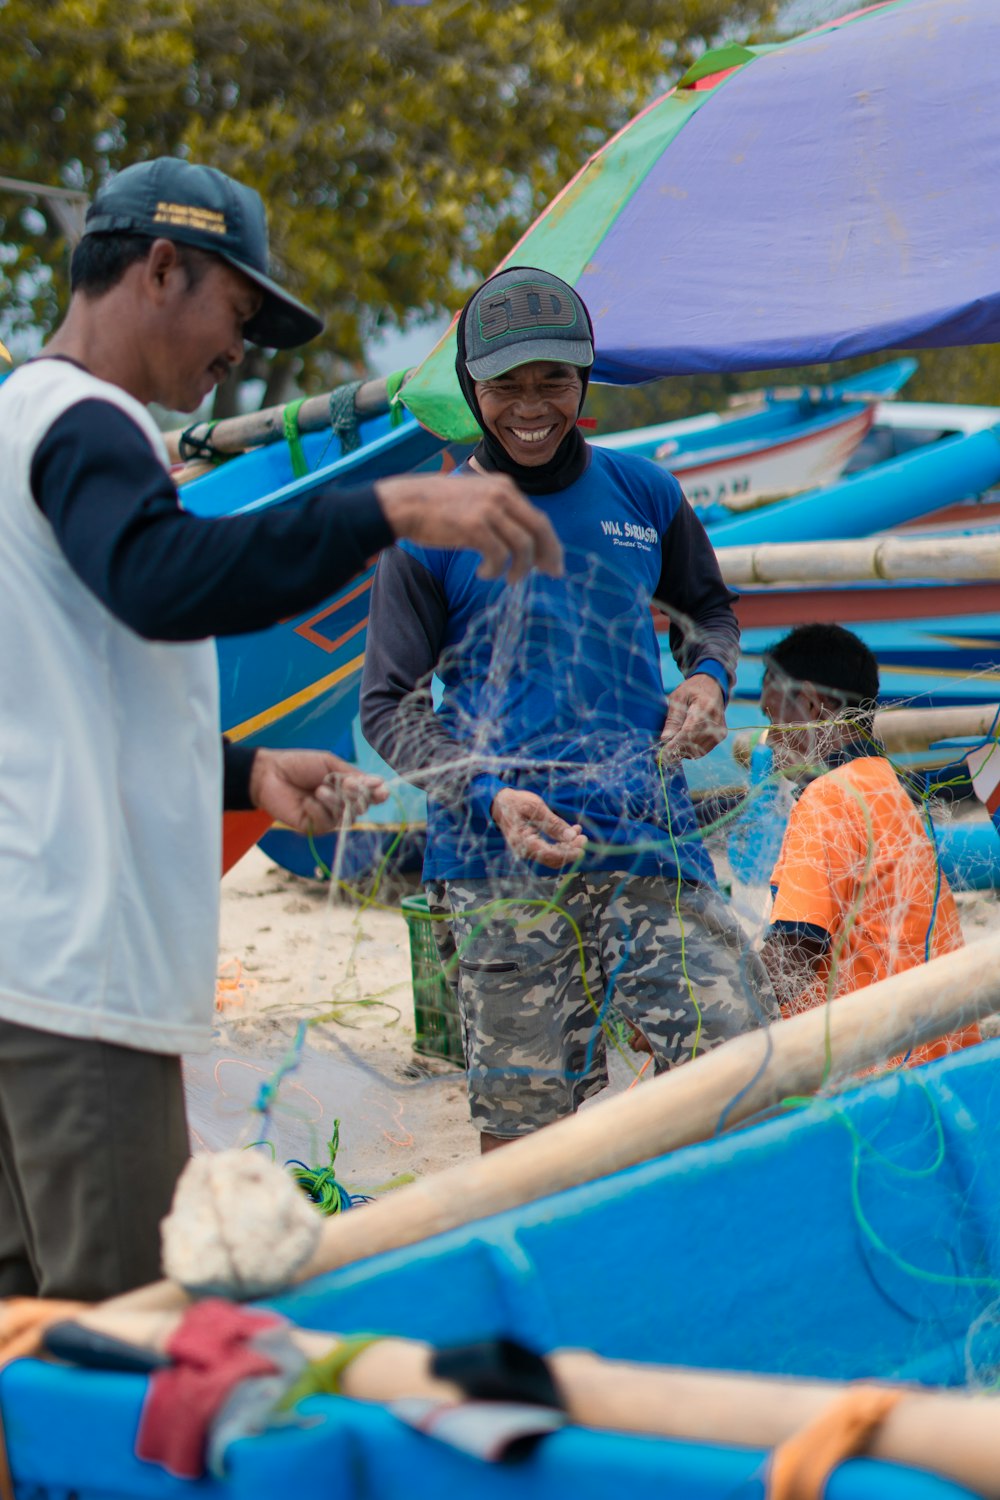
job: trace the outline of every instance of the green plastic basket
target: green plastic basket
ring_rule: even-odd
[[[426,1056],[442,1058],[464,1067],[462,1030],[455,991],[447,980],[435,937],[434,924],[425,895],[406,897],[400,904],[408,928],[414,1001],[415,1051]]]

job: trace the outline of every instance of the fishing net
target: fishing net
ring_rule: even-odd
[[[356,715],[370,571],[315,615],[280,626],[290,683],[295,652],[313,652],[319,689],[277,743],[323,745],[385,776],[390,799],[338,834],[309,841],[277,829],[225,880],[216,1037],[210,1055],[185,1060],[194,1149],[250,1147],[308,1174],[309,1191],[329,1211],[476,1154],[464,1065],[469,1041],[457,990],[479,960],[477,927],[507,928],[511,943],[541,899],[566,929],[581,928],[572,865],[542,876],[513,857],[491,908],[470,925],[452,922],[438,882],[421,880],[429,808],[445,809],[449,847],[460,862],[482,845],[485,829],[469,783],[485,775],[527,786],[588,835],[587,862],[623,888],[636,870],[675,893],[674,869],[697,873],[710,859],[726,909],[757,955],[773,916],[772,876],[790,828],[797,835],[784,860],[790,904],[807,925],[827,921],[832,941],[799,998],[828,1010],[857,984],[900,969],[992,929],[1000,839],[971,788],[966,755],[981,744],[987,770],[995,757],[989,707],[998,698],[988,618],[855,626],[880,659],[882,716],[871,726],[847,711],[812,729],[809,754],[787,754],[759,704],[768,651],[788,626],[747,627],[725,745],[679,766],[657,752],[664,697],[680,680],[670,641],[697,656],[698,625],[656,610],[635,583],[637,536],[601,556],[569,551],[566,577],[498,588],[482,613],[396,714],[390,767],[364,742]],[[611,1191],[601,1199],[601,1255],[635,1288],[635,1306],[557,1320],[558,1337],[629,1356],[851,1377],[870,1373],[995,1386],[1000,1283],[990,1250],[990,1091],[919,1066],[923,1055],[900,1053],[863,1079],[841,1076],[834,1057],[816,1099],[787,1098],[763,1132],[733,1137],[733,1167],[683,1177],[668,1218],[694,1227],[688,1271],[673,1269],[666,1318],[658,1267]],[[576,961],[587,1019],[574,1076],[606,1055],[609,1090],[643,1089],[657,1065],[635,1042],[624,1001],[631,955],[656,957],[664,944],[655,924],[633,909],[596,963],[582,940]],[[898,749],[894,715],[966,704],[980,708],[981,732]],[[702,1296],[676,1296],[675,1276],[738,1290],[739,1312],[705,1318]],[[263,642],[220,644],[224,695],[245,681]],[[767,1023],[746,962],[726,970],[747,1024]],[[836,755],[846,719],[873,754],[816,777]],[[551,1060],[524,1055],[517,1063],[539,1094],[551,1081]],[[536,1311],[559,1296],[559,1275],[540,1258]],[[716,1040],[696,1021],[680,1038],[689,1059]],[[556,974],[542,957],[535,978],[539,1004],[552,1004]],[[561,1267],[594,1253],[590,1241],[553,1250]],[[702,995],[691,951],[680,954],[696,1007]],[[992,1049],[972,1046],[954,1055],[957,1063]],[[882,778],[855,771],[879,763]]]
[[[392,795],[386,823],[367,817],[337,836],[298,844],[299,875],[256,856],[228,882],[216,1049],[186,1065],[195,1145],[202,1150],[266,1141],[276,1158],[322,1168],[339,1121],[338,1178],[351,1193],[375,1193],[475,1152],[461,1061],[465,1039],[457,994],[464,951],[440,902],[424,900],[414,859],[424,840],[427,800],[446,803],[449,838],[461,858],[481,845],[484,829],[464,789],[473,775],[496,775],[529,787],[588,834],[587,859],[622,882],[654,858],[689,873],[711,858],[723,897],[746,934],[749,952],[760,945],[771,917],[771,880],[791,819],[815,795],[800,791],[807,767],[779,756],[758,702],[767,642],[783,634],[778,628],[749,639],[728,720],[752,741],[748,766],[734,755],[734,740],[679,768],[657,754],[663,688],[680,680],[669,649],[669,616],[654,615],[628,573],[592,556],[570,553],[564,580],[530,578],[497,594],[466,637],[446,651],[433,678],[399,708],[394,759],[407,776],[385,770]],[[811,985],[796,1003],[828,1004],[855,987],[950,948],[988,925],[992,899],[974,889],[992,876],[1000,846],[984,811],[969,799],[964,743],[884,759],[872,742],[885,776],[873,780],[832,773],[837,789],[800,828],[789,875],[808,924],[824,891],[832,943]],[[611,1090],[641,1086],[655,1071],[649,1055],[634,1049],[614,961],[591,962],[582,939],[579,961],[592,1023],[580,1068],[605,1050]],[[550,906],[572,925],[572,865],[544,876]],[[732,977],[750,1025],[764,1021],[751,979],[737,967]],[[658,931],[638,911],[625,943],[632,951],[656,950]],[[944,671],[924,692],[896,696],[897,707],[940,703],[951,684]],[[438,744],[443,685],[475,684],[474,693],[445,696],[452,749],[442,758]],[[859,1140],[859,1181],[897,1170]],[[518,927],[508,884],[482,918]],[[816,735],[811,770],[824,760],[842,720]],[[963,691],[993,692],[986,668],[963,676]],[[698,641],[694,623],[674,617],[673,627],[690,650]],[[514,856],[505,866],[510,879],[528,881],[528,865]],[[715,1038],[694,1034],[686,1054],[697,1056]],[[376,763],[354,726],[356,752],[364,764]],[[682,768],[692,790],[690,807],[676,779]],[[663,870],[652,875],[670,893],[677,881]],[[921,1058],[885,1059],[890,1071]],[[858,1196],[859,1234],[865,1237],[863,1199]],[[892,692],[903,674],[884,673]]]

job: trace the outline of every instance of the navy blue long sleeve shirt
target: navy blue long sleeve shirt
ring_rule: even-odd
[[[186,641],[259,630],[322,602],[362,569],[368,559],[394,539],[372,487],[344,491],[331,486],[307,497],[240,516],[209,519],[193,516],[181,508],[176,488],[135,423],[114,405],[96,398],[78,403],[56,421],[36,451],[31,472],[32,493],[73,570],[115,617],[149,640]],[[253,751],[225,742],[225,806],[246,808]]]

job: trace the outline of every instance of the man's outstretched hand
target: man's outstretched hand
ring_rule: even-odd
[[[250,774],[250,796],[252,803],[297,832],[318,835],[330,833],[353,821],[372,804],[384,802],[389,794],[382,780],[325,751],[259,749],[255,755]]]
[[[474,550],[483,555],[479,575],[486,579],[497,579],[506,573],[511,584],[518,581],[534,568],[555,577],[563,573],[563,549],[547,516],[525,498],[508,475],[455,475],[405,476],[376,481],[375,488],[382,511],[397,538],[405,538],[424,546]]]
[[[514,855],[556,869],[575,862],[586,849],[587,841],[579,824],[570,825],[551,810],[542,798],[531,792],[506,787],[494,797],[491,807],[491,815]]]
[[[727,729],[723,694],[718,680],[707,673],[696,673],[670,691],[667,717],[660,738],[660,753],[665,760],[695,759],[707,754],[726,737]]]

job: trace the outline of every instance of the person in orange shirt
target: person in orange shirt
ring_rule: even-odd
[[[809,624],[792,631],[769,652],[760,703],[772,726],[767,732],[776,768],[801,786],[771,879],[774,902],[761,954],[785,1016],[825,1003],[964,945],[954,899],[922,817],[874,734],[873,719],[879,686],[877,661],[858,636],[834,624]],[[893,1062],[916,1064],[982,1040],[977,1026],[918,1048]]]

